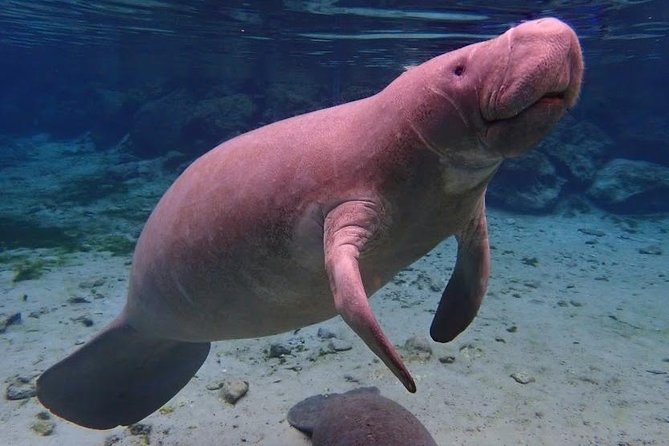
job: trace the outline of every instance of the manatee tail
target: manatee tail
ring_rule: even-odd
[[[198,370],[208,355],[211,343],[191,343],[146,337],[117,319],[101,333],[73,354],[46,370],[37,380],[37,395],[41,403],[58,416],[82,426],[94,429],[108,429],[121,425],[127,425],[140,421],[163,405],[184,387]]]

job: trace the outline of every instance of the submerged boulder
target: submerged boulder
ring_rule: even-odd
[[[551,212],[561,200],[581,196],[590,186],[600,168],[606,161],[613,143],[610,137],[598,127],[590,122],[577,119],[566,115],[553,132],[540,142],[536,150],[529,152],[520,158],[505,161],[492,181],[488,193],[488,202],[495,206],[521,212],[540,213]]]
[[[199,98],[186,89],[179,89],[145,104],[135,114],[130,132],[131,148],[138,155],[145,158],[157,157],[174,150],[196,156],[212,148],[218,143],[248,129],[250,120],[255,111],[255,105],[247,95],[237,94],[219,97]]]
[[[554,166],[544,153],[536,151],[532,151],[521,157],[507,161],[492,180],[487,195],[487,202],[494,206],[510,209],[515,211],[535,213],[548,212],[557,204],[566,180],[559,176]]]
[[[198,102],[188,116],[181,135],[184,142],[192,144],[188,150],[194,150],[200,153],[213,148],[216,144],[248,129],[249,120],[254,113],[256,108],[250,97],[244,94],[234,94],[226,96],[210,98]]]
[[[661,165],[643,161],[637,161],[625,159],[614,159],[606,164],[603,168],[598,171],[592,185],[587,193],[590,199],[597,205],[612,212],[623,213],[642,213],[665,212],[669,211],[669,168]]]
[[[135,114],[130,132],[133,151],[141,157],[151,158],[163,155],[169,151],[181,149],[181,130],[187,118],[195,103],[195,99],[185,89],[178,89],[162,97],[144,104]]]
[[[607,154],[611,149],[613,142],[610,137],[594,124],[567,116],[558,126],[555,132],[551,133],[539,146],[538,150],[546,154],[557,170],[558,174],[567,180],[567,188],[573,191],[582,191],[588,188],[598,170],[605,163]]]

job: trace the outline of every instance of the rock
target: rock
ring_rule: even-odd
[[[620,213],[642,213],[665,212],[669,211],[669,200],[665,199],[669,192],[669,167],[642,161],[635,161],[623,159],[614,159],[597,172],[594,181],[587,194],[595,204],[609,211]]]
[[[104,443],[103,441],[103,446],[111,446],[120,442],[122,438],[118,435],[116,433],[105,438]]]
[[[16,376],[11,378],[6,389],[6,400],[21,400],[30,398],[36,395],[36,388],[32,379],[20,376]]]
[[[83,324],[83,325],[87,327],[91,327],[94,323],[92,319],[90,317],[86,316],[80,316],[78,317],[70,319],[74,322],[79,322]]]
[[[404,348],[408,355],[407,360],[415,360],[426,361],[430,359],[432,355],[432,348],[428,339],[424,336],[412,336],[405,341]]]
[[[472,344],[466,344],[459,348],[460,354],[467,359],[475,359],[483,356],[483,350],[479,347]]]
[[[131,148],[137,155],[147,158],[153,158],[164,154],[171,150],[181,150],[181,132],[195,103],[195,99],[186,89],[178,89],[158,99],[145,103],[134,115],[130,131]]]
[[[181,136],[184,142],[183,150],[197,154],[205,152],[224,140],[241,133],[248,128],[249,120],[255,112],[256,107],[248,95],[241,94],[235,94],[227,96],[207,99],[198,102],[192,111],[187,117],[187,121],[184,125]]]
[[[55,428],[55,424],[52,420],[48,420],[38,419],[31,424],[31,429],[36,433],[41,436],[48,436],[54,433]]]
[[[149,436],[152,431],[152,427],[150,424],[142,423],[136,423],[128,426],[128,430],[131,435],[136,436]]]
[[[662,248],[656,245],[650,245],[645,247],[639,248],[639,253],[643,254],[652,255],[662,255],[663,253]]]
[[[249,389],[249,383],[237,378],[229,378],[224,381],[221,390],[219,394],[222,399],[229,403],[233,405],[237,403],[243,396],[245,396]]]
[[[305,75],[303,71],[289,70],[285,70],[285,72],[277,72],[273,73],[271,83],[265,91],[265,106],[262,112],[262,119],[266,122],[272,122],[292,116],[324,107],[327,104],[319,103],[318,99],[322,96],[319,91],[320,86],[313,76]]]
[[[598,237],[602,237],[606,235],[607,234],[603,231],[597,229],[589,228],[579,228],[578,231],[584,234],[593,236]]]
[[[539,259],[536,257],[523,257],[521,260],[523,264],[530,266],[537,267],[539,264]]]
[[[73,296],[68,299],[67,302],[71,304],[75,304],[90,303],[90,301],[84,297],[80,296]]]
[[[9,315],[0,314],[0,333],[4,333],[8,327],[15,324],[19,324],[21,321],[21,312],[17,312]]]
[[[206,385],[206,389],[212,391],[221,389],[223,385],[223,382],[214,382],[216,383],[211,383]]]
[[[166,406],[162,406],[159,410],[159,413],[162,415],[169,415],[173,413],[174,413],[175,409],[174,406],[168,405],[164,405]]]
[[[405,349],[412,351],[419,351],[423,352],[432,353],[432,348],[428,339],[424,336],[412,336],[406,340],[404,345]]]
[[[532,383],[536,381],[534,377],[531,376],[524,372],[515,372],[517,373],[512,373],[510,376],[517,382],[521,384],[527,384]]]
[[[570,190],[582,190],[588,187],[592,181],[597,171],[605,161],[605,157],[613,144],[613,140],[597,126],[584,120],[579,120],[569,117],[565,117],[551,134],[540,143],[538,149],[548,157],[560,175],[566,179]]]
[[[322,356],[324,355],[333,354],[338,352],[347,351],[352,349],[352,345],[350,342],[342,340],[335,338],[330,338],[329,342],[325,345],[320,348],[318,355]]]
[[[150,158],[161,156],[171,150],[187,152],[194,156],[198,155],[212,148],[218,143],[244,131],[249,127],[249,121],[257,109],[249,96],[241,94],[235,94],[219,97],[198,97],[191,91],[184,89],[177,89],[162,97],[144,104],[135,114],[130,132],[131,148],[139,156]]]
[[[453,356],[445,356],[439,358],[439,362],[443,363],[444,364],[451,364],[455,362],[455,357]]]
[[[328,343],[328,348],[334,352],[336,352],[347,351],[352,349],[352,345],[349,341],[341,340],[336,338],[332,338]]]
[[[554,166],[546,155],[538,151],[532,151],[520,157],[505,162],[492,180],[486,197],[488,202],[492,205],[517,211],[535,213],[551,211],[557,203],[566,180],[558,174]]]
[[[280,358],[286,355],[290,355],[292,350],[291,346],[285,343],[272,343],[269,348],[267,354],[268,358]]]
[[[602,164],[602,152],[596,149],[593,150],[590,144],[583,145],[568,144],[559,144],[555,146],[556,150],[549,152],[545,152],[549,158],[555,165],[558,172],[563,175],[572,188],[582,189],[590,185],[598,169]]]
[[[318,329],[317,336],[321,339],[328,339],[335,338],[337,337],[335,333],[331,330],[329,328],[321,327]]]

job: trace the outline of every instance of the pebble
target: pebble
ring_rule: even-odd
[[[245,396],[249,389],[249,384],[245,381],[238,378],[229,378],[223,382],[221,390],[219,394],[222,399],[229,403],[233,405],[237,403],[243,396]]]
[[[104,446],[111,446],[120,442],[121,438],[118,434],[114,434],[109,436],[104,440],[103,445]]]
[[[21,323],[21,312],[17,312],[10,315],[0,314],[0,333],[4,333],[9,326]]]
[[[144,423],[136,423],[128,426],[129,433],[134,436],[149,436],[152,431],[152,425]]]
[[[79,322],[83,324],[83,325],[87,327],[91,327],[94,323],[92,319],[90,317],[86,316],[80,316],[76,318],[72,318],[71,320],[75,322]]]
[[[539,263],[539,261],[537,257],[523,257],[521,261],[522,261],[523,264],[530,266],[537,267]]]
[[[338,339],[336,338],[332,338],[328,343],[328,348],[332,350],[334,352],[338,352],[351,350],[353,346],[350,342],[343,340]]]
[[[50,313],[51,311],[53,311],[46,307],[41,307],[39,310],[33,311],[28,314],[28,317],[37,319],[38,318],[42,315]]]
[[[10,380],[6,390],[6,400],[21,400],[30,398],[36,395],[36,389],[35,385],[30,378],[17,376]]]
[[[418,360],[425,361],[430,359],[432,355],[433,351],[429,340],[424,336],[412,336],[405,341],[404,346],[405,351],[408,353],[410,360]]]
[[[471,360],[483,356],[483,349],[472,344],[464,344],[458,351],[466,358]]]
[[[534,377],[531,376],[524,372],[517,372],[510,375],[515,381],[521,384],[527,384],[532,383],[536,381]]]
[[[662,249],[659,246],[655,245],[651,245],[641,248],[639,248],[639,253],[649,255],[662,255],[663,253]]]
[[[216,383],[211,383],[206,385],[206,389],[211,391],[218,390],[222,388],[223,384],[222,382],[214,382]]]
[[[31,424],[31,429],[36,433],[41,436],[48,436],[53,434],[55,428],[55,424],[52,420],[48,420],[38,419]]]
[[[344,376],[344,380],[347,382],[360,384],[361,383],[360,379],[352,375],[348,374],[347,374],[345,375]]]
[[[68,299],[67,302],[71,304],[76,304],[89,303],[91,302],[87,299],[81,296],[73,296]]]
[[[352,349],[352,345],[350,342],[342,340],[335,338],[331,338],[327,344],[322,346],[319,351],[317,355],[322,356],[332,354],[343,351],[347,351]]]
[[[597,229],[585,228],[579,228],[578,231],[584,234],[593,236],[598,237],[602,237],[606,235],[607,234],[603,231]]]
[[[439,358],[439,362],[445,364],[451,364],[455,362],[455,357],[453,356],[445,356]]]
[[[321,339],[328,339],[335,338],[337,337],[335,333],[331,330],[329,328],[321,327],[318,329],[317,336]]]
[[[106,283],[106,278],[102,277],[101,277],[94,280],[89,280],[79,283],[79,287],[83,289],[100,287]]]
[[[412,351],[418,351],[432,354],[432,348],[428,339],[424,336],[412,336],[406,340],[404,345],[405,349]]]
[[[164,405],[166,406],[162,406],[159,410],[159,413],[162,415],[168,415],[174,413],[175,409],[174,406],[168,405]]]
[[[280,358],[291,353],[292,348],[289,344],[285,343],[272,343],[269,348],[267,356],[270,358]]]

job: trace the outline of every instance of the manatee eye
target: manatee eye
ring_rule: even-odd
[[[453,72],[456,76],[460,76],[463,74],[464,70],[465,69],[463,65],[458,65],[454,68]]]

